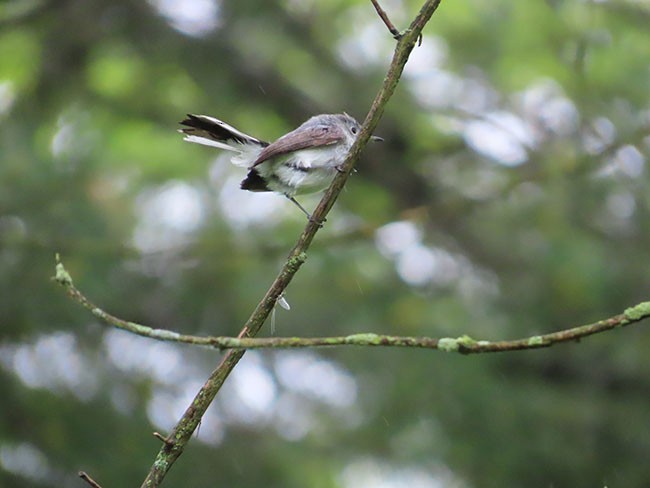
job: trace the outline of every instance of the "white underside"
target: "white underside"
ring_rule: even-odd
[[[326,188],[336,174],[337,149],[330,146],[325,146],[316,148],[299,150],[263,163],[256,167],[257,172],[267,181],[267,186],[274,191],[280,192],[291,196],[316,192],[320,191]]]
[[[276,157],[257,165],[255,169],[266,182],[267,187],[271,190],[291,196],[316,192],[320,191],[326,188],[336,174],[336,161],[340,160],[339,152],[346,152],[347,148],[337,148],[330,146],[324,146],[316,148],[305,149]],[[256,144],[225,143],[195,135],[185,135],[184,140],[190,142],[234,152],[230,160],[236,166],[250,169],[264,147]]]

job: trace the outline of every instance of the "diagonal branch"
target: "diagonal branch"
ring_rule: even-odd
[[[308,223],[288,257],[286,262],[266,294],[257,306],[239,334],[239,338],[255,336],[272,310],[282,293],[306,259],[306,253],[319,227],[318,222],[323,222],[342,189],[348,177],[381,117],[384,108],[396,88],[407,60],[422,30],[440,4],[440,0],[427,0],[414,20],[398,41],[387,76],[373,103],[356,140],[349,152],[342,166],[342,171],[335,178],[312,215],[312,220]],[[244,350],[230,350],[207,380],[168,437],[171,441],[163,445],[142,485],[143,488],[153,488],[159,486],[173,464],[181,454],[204,414],[232,370],[244,354]]]
[[[197,336],[180,334],[173,331],[152,328],[132,322],[122,320],[102,310],[85,297],[74,285],[69,274],[59,261],[56,268],[55,280],[65,287],[68,295],[109,325],[140,335],[154,339],[196,345],[201,345],[221,349],[303,348],[312,347],[353,346],[405,347],[429,349],[466,354],[470,354],[546,348],[557,344],[576,341],[589,336],[640,322],[650,317],[650,301],[640,303],[627,309],[621,314],[589,324],[574,327],[551,333],[512,340],[493,341],[483,340],[476,340],[466,335],[456,338],[440,338],[382,335],[371,333],[361,333],[345,336],[307,338],[299,337],[274,337],[270,338]]]

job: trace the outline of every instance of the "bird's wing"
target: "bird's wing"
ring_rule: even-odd
[[[342,129],[337,126],[316,125],[311,127],[301,127],[281,137],[263,149],[251,167],[257,166],[265,161],[278,156],[303,149],[334,144],[344,140],[345,136]]]

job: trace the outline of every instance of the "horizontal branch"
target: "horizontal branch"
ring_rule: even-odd
[[[187,335],[164,329],[156,329],[118,318],[102,310],[85,297],[74,285],[71,277],[61,262],[57,262],[55,281],[64,287],[69,296],[107,324],[136,334],[158,340],[205,346],[221,349],[305,348],[343,346],[373,346],[421,348],[469,354],[535,349],[548,347],[561,343],[576,341],[589,336],[643,321],[650,317],[650,301],[641,303],[626,310],[621,314],[592,323],[541,335],[536,335],[520,339],[496,341],[476,340],[466,335],[456,338],[439,338],[381,335],[370,333],[362,333],[345,336],[311,338],[293,337],[252,338],[242,337],[220,337]]]

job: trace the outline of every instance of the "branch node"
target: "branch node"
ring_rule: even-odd
[[[649,316],[650,316],[650,301],[646,301],[625,310],[624,313],[626,319],[632,321],[637,321]]]
[[[73,285],[72,278],[64,266],[60,259],[60,256],[57,252],[55,255],[56,262],[56,266],[55,268],[56,272],[54,278],[52,279],[62,286],[69,287]]]
[[[445,352],[458,352],[460,347],[457,339],[451,338],[439,338],[437,345],[438,350]]]
[[[528,339],[527,344],[528,346],[532,347],[543,346],[548,345],[548,341],[546,340],[541,336],[537,335],[538,336],[532,336]]]

